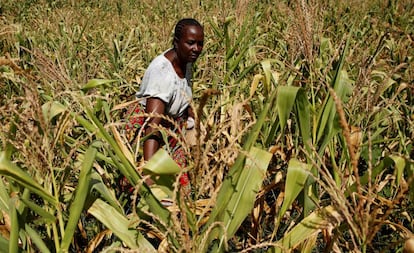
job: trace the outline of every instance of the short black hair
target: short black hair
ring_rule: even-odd
[[[180,39],[182,35],[182,31],[184,27],[189,26],[197,26],[203,29],[203,26],[196,20],[192,18],[184,18],[177,22],[177,23],[174,30],[174,41]]]

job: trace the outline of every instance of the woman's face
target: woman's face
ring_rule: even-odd
[[[204,33],[202,28],[198,26],[188,25],[182,29],[181,38],[175,41],[175,46],[178,58],[181,62],[186,63],[191,62],[195,62],[201,53],[203,48],[204,38]]]

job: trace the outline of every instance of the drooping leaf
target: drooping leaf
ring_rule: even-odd
[[[381,161],[378,165],[374,167],[370,173],[367,171],[360,177],[360,181],[361,185],[366,185],[369,181],[374,182],[376,177],[381,173],[387,168],[393,167],[394,169],[394,173],[396,177],[397,186],[399,186],[401,179],[402,176],[405,168],[409,168],[410,164],[407,164],[407,161],[403,158],[399,156],[394,155],[390,155],[381,160]],[[356,191],[356,183],[355,183],[348,187],[346,194],[347,196],[351,194]],[[370,174],[371,178],[369,176]]]
[[[256,74],[253,79],[252,83],[251,84],[249,95],[250,97],[254,97],[253,96],[255,93],[258,87],[259,82],[263,79],[263,75],[259,74]]]
[[[299,244],[312,237],[319,233],[323,229],[325,229],[331,226],[335,227],[338,223],[340,215],[332,206],[327,206],[320,210],[314,212],[309,215],[296,225],[288,232],[277,242],[278,246],[272,249],[270,252],[281,253],[286,251],[283,249],[288,249],[290,250],[296,248]]]
[[[318,239],[318,235],[319,234],[315,233],[314,234],[305,240],[300,247],[300,249],[301,253],[312,253],[316,245],[317,237]]]
[[[133,164],[135,160],[134,154],[132,153],[128,147],[127,147],[122,139],[120,134],[116,127],[112,126],[110,127],[111,131],[119,147],[125,155],[131,164]]]
[[[156,252],[151,243],[147,241],[144,237],[138,230],[134,228],[134,221],[128,219],[114,208],[101,200],[97,199],[88,211],[91,214],[101,222],[109,229],[126,244],[129,248],[139,250],[139,252]]]

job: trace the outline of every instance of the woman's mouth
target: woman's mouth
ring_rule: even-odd
[[[194,54],[192,54],[192,56],[191,54],[189,58],[192,60],[196,60],[198,57],[198,55]]]

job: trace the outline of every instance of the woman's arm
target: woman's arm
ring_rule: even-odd
[[[159,149],[161,137],[159,131],[148,125],[145,130],[145,135],[151,134],[152,136],[144,142],[144,160],[149,160],[153,155]],[[157,98],[148,98],[146,102],[146,113],[165,114],[165,104],[161,99]],[[148,123],[153,124],[159,125],[162,120],[160,117],[151,117]]]

